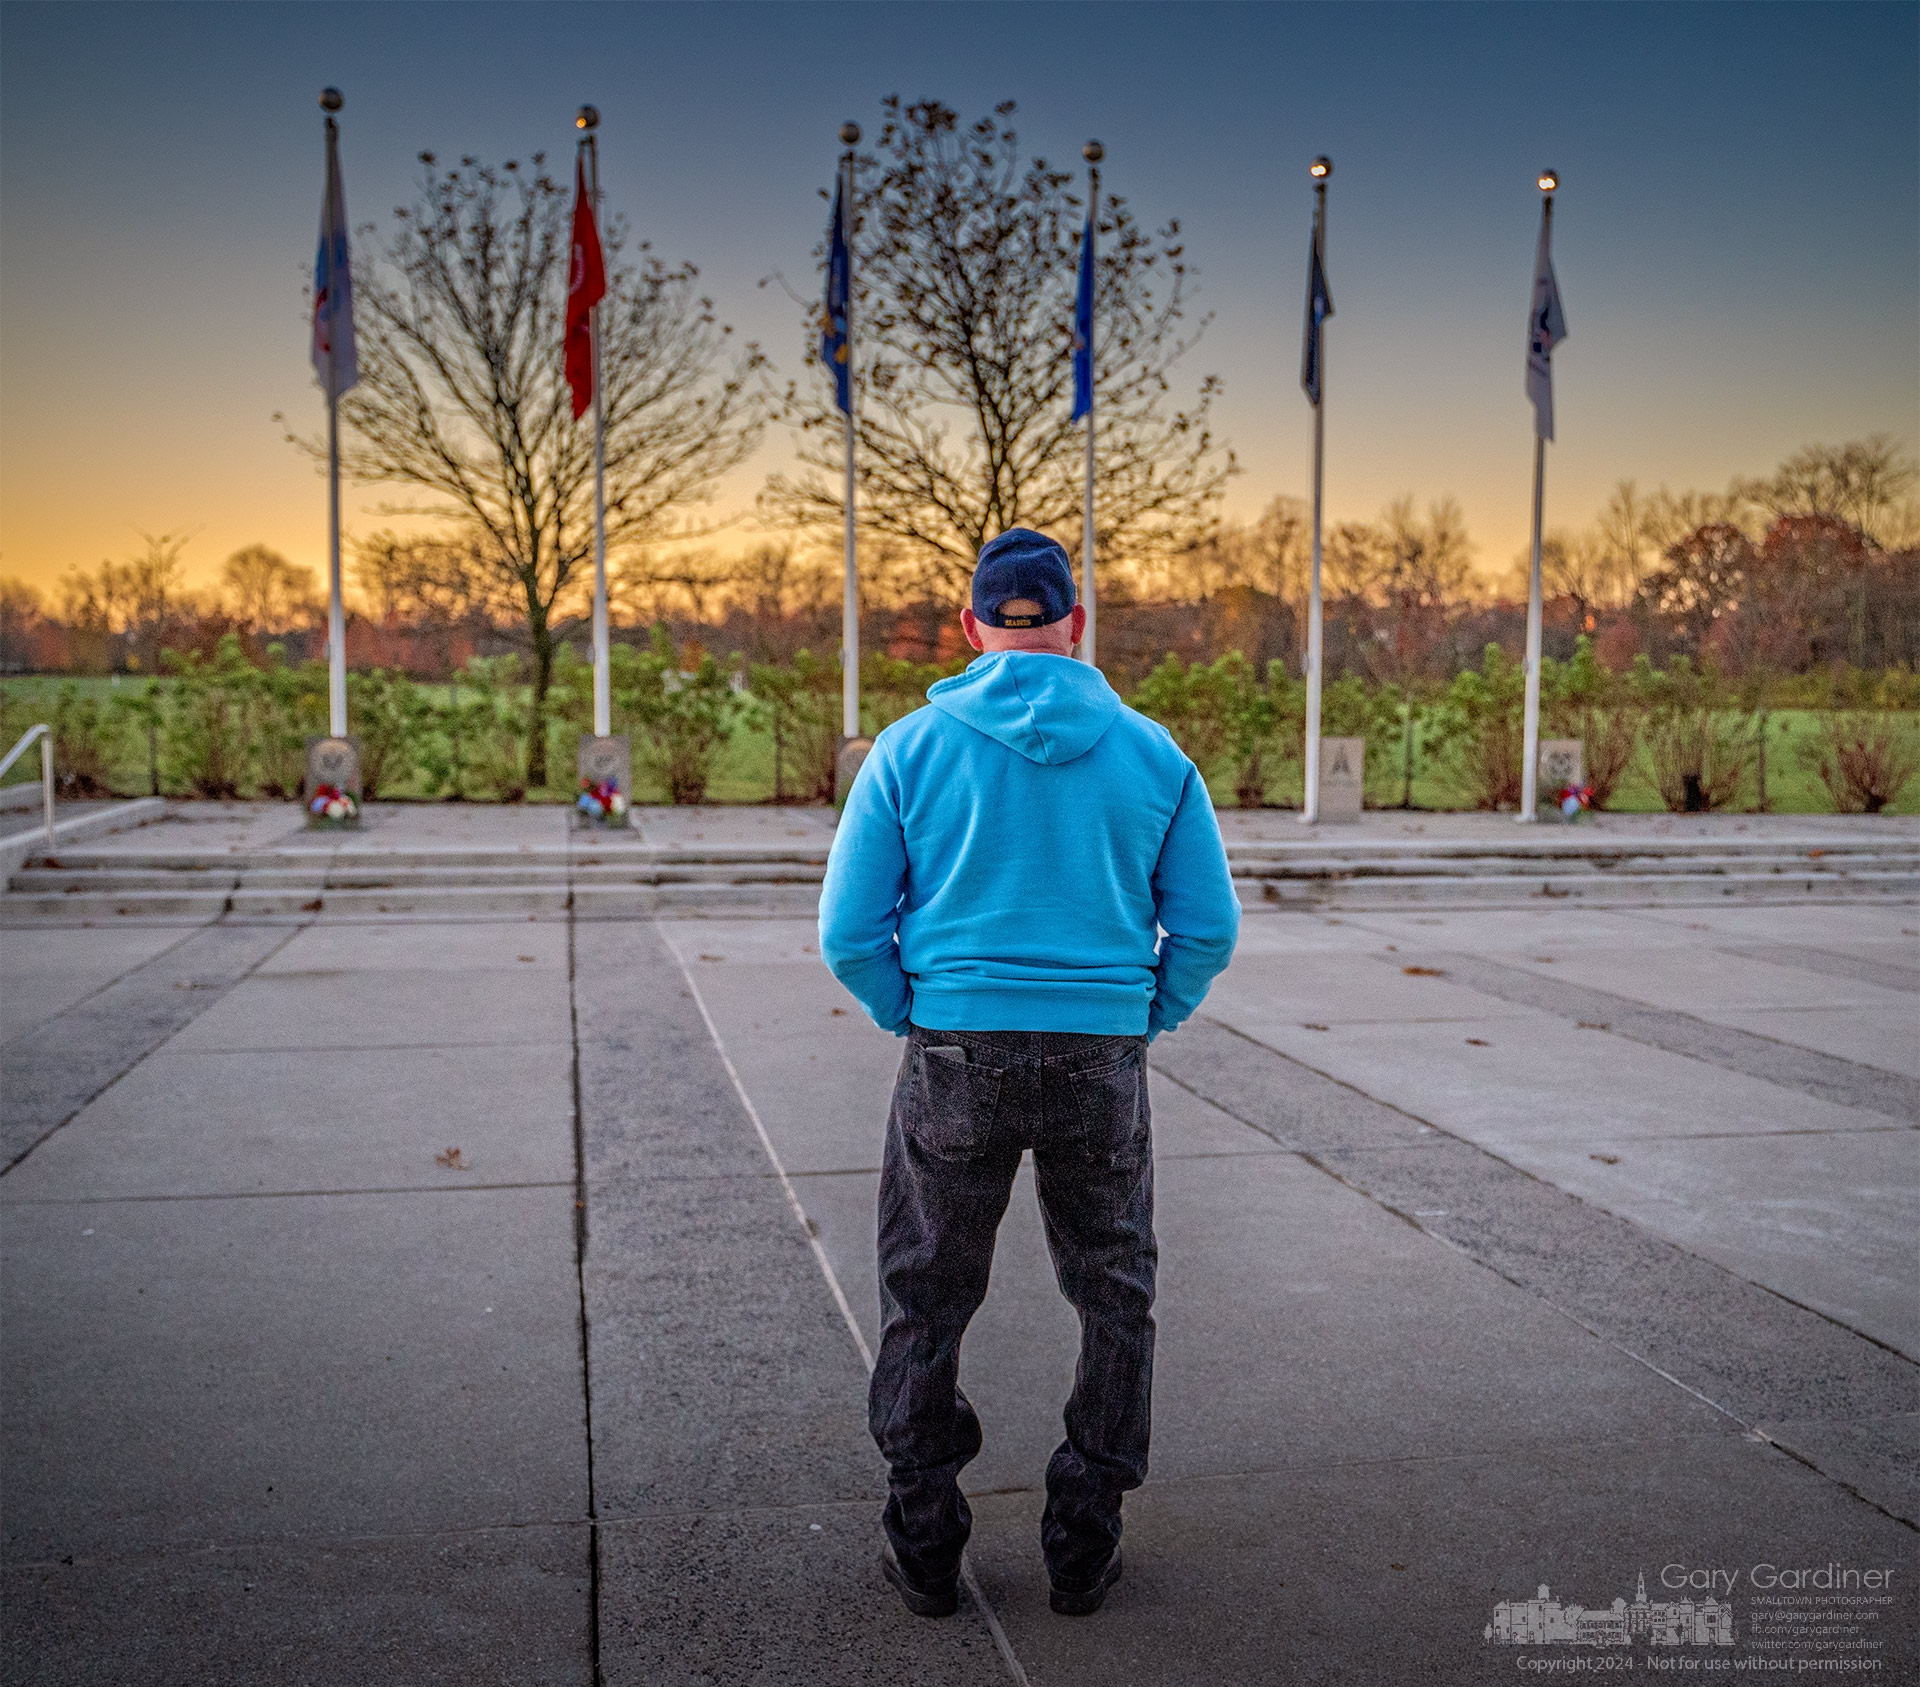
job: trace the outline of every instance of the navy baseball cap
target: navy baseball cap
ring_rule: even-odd
[[[1077,599],[1070,561],[1063,547],[1056,541],[1030,529],[1013,528],[993,539],[981,550],[972,579],[971,608],[981,623],[1004,629],[1048,625],[1069,615]],[[1021,598],[1040,605],[1040,614],[1002,616],[1001,605]]]

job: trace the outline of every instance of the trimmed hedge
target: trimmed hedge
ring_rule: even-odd
[[[1581,738],[1596,806],[1742,808],[1786,806],[1872,813],[1920,801],[1920,680],[1900,669],[1873,676],[1845,670],[1740,684],[1679,658],[1660,671],[1642,657],[1624,674],[1605,669],[1583,637],[1571,661],[1542,663],[1542,736]],[[52,720],[57,777],[68,797],[119,793],[287,799],[298,791],[305,738],[326,727],[326,666],[288,663],[277,646],[256,666],[230,634],[212,655],[169,653],[164,680],[21,679],[0,685],[0,725],[8,741],[34,719]],[[637,800],[828,802],[842,712],[839,662],[803,651],[787,664],[752,664],[674,645],[663,627],[642,647],[613,645],[610,677],[614,729],[633,738]],[[1430,688],[1338,679],[1322,693],[1323,733],[1366,738],[1366,791],[1370,805],[1510,809],[1520,796],[1523,668],[1490,644],[1478,666]],[[525,772],[529,690],[516,657],[471,660],[446,684],[423,685],[392,669],[349,673],[349,718],[360,741],[368,796],[508,801],[572,798],[571,785],[531,792]],[[1237,651],[1205,663],[1169,656],[1134,688],[1128,701],[1164,725],[1206,774],[1217,801],[1246,807],[1299,801],[1306,686],[1274,661],[1261,670]],[[965,666],[921,664],[875,655],[862,660],[862,727],[873,733],[921,704],[928,685]],[[572,768],[574,736],[591,726],[591,666],[563,648],[548,701],[550,767]]]

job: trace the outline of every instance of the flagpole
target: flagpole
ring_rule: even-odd
[[[594,412],[594,591],[592,611],[593,671],[593,734],[600,739],[610,735],[610,647],[607,586],[604,481],[605,457],[600,304],[596,302],[589,310]],[[586,104],[577,113],[576,126],[585,132],[580,144],[587,156],[590,198],[596,230],[599,224],[600,204],[597,169],[597,108]]]
[[[340,516],[338,418],[337,327],[330,324],[328,338],[329,598],[328,640],[329,660],[329,735],[335,739],[347,736],[345,636],[340,545]],[[337,89],[328,88],[321,94],[321,104],[328,114],[325,127],[328,162],[328,193],[336,176],[338,126],[334,115],[343,107],[343,98]]]
[[[846,353],[848,373],[848,407],[844,414],[844,561],[842,662],[843,666],[843,739],[860,737],[860,643],[855,496],[856,465],[855,412],[857,399],[853,355],[853,295],[854,149],[862,134],[856,122],[842,124],[840,138],[846,148],[841,161],[842,238],[847,250],[846,328]]]
[[[1542,577],[1542,543],[1545,437],[1540,431],[1536,414],[1524,705],[1522,789],[1518,821],[1531,824],[1537,820],[1537,776],[1543,604]],[[1550,236],[1553,187],[1557,186],[1557,176],[1546,171],[1539,179],[1542,190],[1542,240]]]
[[[1089,372],[1086,423],[1083,509],[1082,603],[1085,610],[1085,624],[1080,647],[1081,659],[1089,665],[1097,665],[1097,601],[1095,567],[1096,529],[1095,453],[1096,449],[1096,390],[1092,326],[1089,322],[1086,352]],[[1086,235],[1090,254],[1096,237],[1099,190],[1099,164],[1105,155],[1101,142],[1091,139],[1083,148],[1083,155],[1089,163],[1089,216]]]
[[[1325,367],[1325,330],[1323,321],[1315,331],[1320,394],[1314,405],[1311,563],[1306,664],[1306,698],[1304,787],[1301,820],[1304,825],[1318,823],[1322,684],[1322,539]],[[1315,183],[1314,246],[1324,270],[1325,257],[1327,180],[1331,172],[1331,161],[1324,155],[1315,159],[1309,169]]]

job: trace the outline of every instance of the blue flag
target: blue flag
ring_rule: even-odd
[[[843,179],[836,191],[829,234],[829,254],[819,356],[835,378],[837,407],[850,415],[852,408],[849,317],[851,269]]]
[[[1312,405],[1319,407],[1322,395],[1322,335],[1324,321],[1335,313],[1324,271],[1317,226],[1311,243],[1301,370],[1301,384]]]
[[[1094,263],[1094,223],[1090,210],[1083,238],[1083,247],[1078,279],[1073,341],[1074,401],[1071,420],[1078,420],[1092,412],[1094,397],[1093,351]]]
[[[327,131],[325,184],[314,275],[310,353],[313,368],[328,396],[337,398],[358,382],[348,230],[335,127],[329,118]]]

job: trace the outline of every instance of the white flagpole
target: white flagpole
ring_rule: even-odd
[[[1096,523],[1096,471],[1095,467],[1097,386],[1094,376],[1092,325],[1090,321],[1087,348],[1089,383],[1086,423],[1083,510],[1083,547],[1081,600],[1085,610],[1085,624],[1080,647],[1080,658],[1089,665],[1097,665]],[[1099,163],[1105,155],[1101,142],[1091,139],[1083,148],[1083,155],[1089,162],[1089,217],[1086,236],[1091,253],[1096,236],[1099,189]]]
[[[339,455],[338,442],[338,396],[330,391],[328,398],[329,528],[329,733],[334,738],[345,737],[347,729],[345,661],[345,639],[340,542]]]
[[[1320,396],[1314,407],[1311,564],[1307,643],[1304,790],[1301,820],[1304,825],[1318,822],[1322,679],[1322,544],[1325,369],[1325,322],[1316,327]],[[1314,244],[1324,273],[1325,255],[1327,178],[1331,171],[1330,161],[1322,156],[1309,168],[1315,182]]]
[[[1542,529],[1545,439],[1536,436],[1533,482],[1532,523],[1525,677],[1522,788],[1519,821],[1532,823],[1537,817],[1537,763],[1538,759],[1540,674],[1542,650]]]
[[[347,735],[345,636],[340,545],[340,522],[337,355],[339,338],[337,324],[330,321],[328,339],[329,586],[329,735],[337,739]],[[337,123],[332,113],[340,109],[340,95],[330,88],[322,98],[326,109],[327,191],[331,209],[338,175],[337,156]],[[327,308],[331,314],[337,301],[330,297]]]
[[[610,647],[607,585],[604,480],[605,456],[600,303],[596,302],[589,310],[594,408],[594,594],[592,611],[594,736],[601,739],[610,735]],[[597,172],[597,109],[583,106],[577,122],[587,131],[582,143],[588,154],[590,202],[597,232],[601,208]]]
[[[853,298],[854,148],[861,137],[857,123],[844,123],[839,134],[846,149],[841,162],[842,237],[847,249],[846,341],[849,407],[844,414],[844,569],[843,602],[843,738],[850,739],[860,737],[860,643],[855,491],[856,472],[855,407],[857,400],[853,352]]]
[[[1537,820],[1537,777],[1543,605],[1542,578],[1542,540],[1545,436],[1541,435],[1536,415],[1524,705],[1522,788],[1518,821],[1531,824]],[[1543,240],[1550,229],[1554,178],[1549,172],[1540,178],[1543,189]]]

